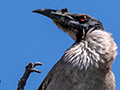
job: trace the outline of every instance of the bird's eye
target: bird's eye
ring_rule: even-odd
[[[86,21],[87,17],[85,16],[80,16],[80,21],[82,22]]]

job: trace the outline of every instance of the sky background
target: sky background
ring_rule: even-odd
[[[36,9],[43,8],[57,9],[60,10],[65,7],[69,9],[67,10],[72,13],[84,13],[89,15],[98,19],[103,23],[104,29],[108,32],[112,33],[112,35],[119,48],[120,46],[120,28],[119,30],[120,24],[120,0],[0,0],[0,78],[1,82],[0,85],[0,90],[16,90],[18,82],[18,81],[22,76],[24,72],[25,68],[26,65],[30,62],[38,62],[38,61],[43,63],[43,66],[37,67],[35,68],[40,70],[43,72],[40,74],[36,73],[32,73],[29,78],[25,87],[25,90],[35,90],[37,89],[44,78],[53,65],[59,60],[64,53],[66,49],[70,47],[74,42],[70,36],[63,32],[54,25],[52,21],[48,18],[39,14],[33,13],[31,11]],[[118,47],[118,55],[115,60],[112,69],[115,75],[116,79],[116,90],[120,90],[120,56],[119,54],[120,50]]]

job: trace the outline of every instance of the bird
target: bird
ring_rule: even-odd
[[[113,72],[112,71],[112,65],[116,57],[117,53],[117,45],[111,35],[111,34],[104,30],[102,23],[97,19],[86,14],[76,14],[78,13],[71,14],[66,7],[60,10],[41,8],[43,9],[38,9],[31,11],[35,13],[41,14],[48,17],[53,20],[57,27],[59,28],[69,35],[75,41],[71,47],[66,50],[60,60],[54,65],[38,88],[38,90],[116,90],[115,77]]]

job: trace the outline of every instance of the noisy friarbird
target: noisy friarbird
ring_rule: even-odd
[[[115,82],[115,78],[113,73],[111,69],[112,67],[113,62],[117,54],[116,50],[117,48],[116,44],[111,36],[111,34],[105,31],[101,22],[98,20],[88,15],[84,14],[73,14],[69,13],[67,9],[63,8],[62,10],[44,9],[38,9],[31,12],[33,12],[41,14],[46,16],[52,19],[55,24],[61,29],[72,37],[75,42],[71,47],[66,50],[64,54],[58,62],[54,65],[45,78],[39,87],[38,90],[116,90]],[[54,43],[56,42],[51,42]]]

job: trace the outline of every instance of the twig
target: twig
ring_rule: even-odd
[[[23,76],[19,81],[17,90],[24,90],[24,86],[26,85],[26,82],[28,78],[31,73],[31,72],[35,72],[40,73],[42,72],[36,69],[34,69],[35,66],[40,65],[41,67],[42,63],[38,62],[34,62],[36,63],[29,63],[26,67],[26,69]]]

